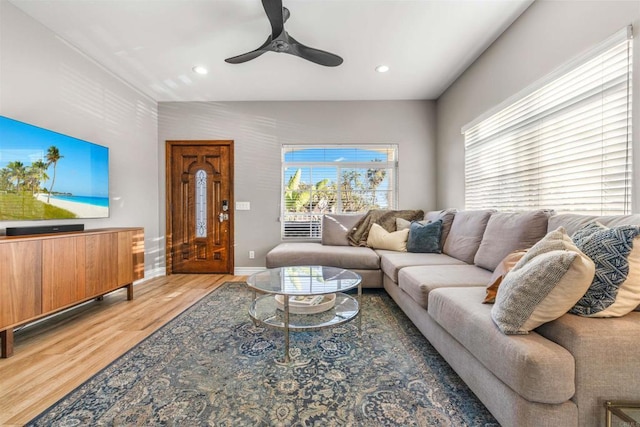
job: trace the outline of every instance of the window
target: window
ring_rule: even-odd
[[[282,213],[281,218],[283,238],[320,238],[322,216],[326,213],[359,213],[374,209],[396,209],[397,145],[393,144],[380,145],[332,146],[286,145],[282,149]]]
[[[207,174],[205,170],[201,169],[196,172],[195,210],[195,227],[196,225],[195,236],[198,238],[207,238],[207,202],[206,198],[207,194]]]
[[[465,202],[467,210],[493,207],[503,210],[523,210],[535,208],[551,208],[557,211],[601,215],[630,213],[631,204],[631,29],[625,28],[587,54],[511,99],[464,128],[465,148]]]

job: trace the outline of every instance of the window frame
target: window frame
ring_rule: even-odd
[[[388,177],[389,186],[388,209],[396,209],[398,205],[398,194],[399,146],[395,143],[367,143],[365,144],[281,144],[281,170],[280,177],[281,183],[280,196],[280,232],[282,240],[298,240],[317,241],[321,239],[322,231],[322,220],[317,221],[316,229],[310,221],[310,235],[302,236],[287,236],[285,227],[286,223],[285,217],[292,214],[286,212],[285,193],[286,189],[285,174],[288,168],[336,168],[336,182],[340,183],[341,171],[347,169],[384,169],[392,171]],[[287,162],[285,158],[287,153],[293,150],[308,150],[311,149],[329,150],[334,149],[352,149],[364,151],[393,150],[393,159],[387,162],[371,161],[366,162],[350,161],[291,161]],[[318,214],[308,213],[309,218],[316,215],[321,216],[327,213],[336,214],[355,215],[364,212],[343,212],[340,185],[338,189],[336,200],[337,209],[333,212],[317,213]]]

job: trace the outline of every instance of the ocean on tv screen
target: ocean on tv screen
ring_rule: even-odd
[[[52,195],[51,198],[54,199],[63,200],[97,206],[104,207],[109,207],[109,197],[82,196],[68,195]]]

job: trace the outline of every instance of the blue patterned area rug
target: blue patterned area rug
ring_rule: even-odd
[[[259,426],[498,426],[497,422],[436,351],[412,324],[385,292],[365,290],[362,299],[363,313],[361,334],[355,321],[331,329],[291,334],[291,362],[287,365],[275,362],[283,357],[283,332],[253,325],[247,313],[252,294],[243,283],[227,283],[201,300],[30,422],[32,426],[110,425]]]

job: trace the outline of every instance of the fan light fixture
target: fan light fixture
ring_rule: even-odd
[[[209,72],[208,71],[205,67],[201,66],[194,66],[192,69],[195,73],[203,75],[205,75]]]
[[[271,33],[260,47],[252,51],[233,57],[225,59],[226,62],[232,64],[240,64],[256,58],[267,52],[273,52],[290,54],[323,66],[332,67],[339,66],[344,61],[340,56],[324,51],[306,46],[302,44],[289,35],[284,29],[284,25],[291,15],[289,10],[285,7],[283,7],[282,0],[261,0],[271,27]]]
[[[389,71],[389,66],[385,65],[379,65],[375,68],[375,72],[376,71],[380,73],[384,73],[388,71]]]

